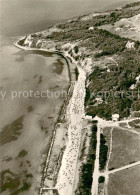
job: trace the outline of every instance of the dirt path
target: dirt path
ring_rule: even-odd
[[[96,158],[94,166],[93,178],[92,189],[92,195],[98,195],[98,185],[99,171],[99,163],[100,149],[100,142],[101,128],[102,128],[100,124],[100,122],[97,127],[98,127],[97,134],[97,138],[96,153]]]
[[[98,195],[98,186],[99,188],[98,180],[100,176],[106,177],[105,178],[104,188],[103,191],[104,195],[108,195],[108,187],[109,175],[123,170],[128,169],[132,167],[136,166],[140,164],[140,161],[124,166],[120,168],[115,169],[110,171],[108,169],[109,164],[112,152],[113,138],[113,132],[115,127],[119,128],[125,131],[127,131],[131,133],[138,134],[136,135],[140,136],[140,133],[134,130],[132,130],[125,128],[119,126],[120,123],[128,122],[127,123],[137,119],[139,118],[133,118],[121,121],[116,122],[110,121],[106,121],[98,117],[96,117],[93,119],[98,121],[97,142],[96,151],[96,153],[95,168],[94,166],[93,178],[92,189],[91,191],[92,195]],[[110,130],[110,148],[107,162],[105,171],[104,172],[100,172],[99,170],[99,166],[100,148],[100,137],[101,129],[105,128],[103,127],[112,127]]]
[[[109,171],[109,174],[112,174],[123,170],[131,168],[135,166],[140,165],[140,161],[138,161],[138,162],[127,165],[120,168],[119,168]]]
[[[97,134],[97,138],[96,153],[96,157],[94,166],[93,179],[91,193],[93,195],[98,195],[98,184],[99,186],[98,181],[99,177],[103,174],[101,172],[100,174],[99,167],[100,149],[100,139],[101,131],[104,127],[109,126],[107,127],[112,127],[112,132],[114,127],[114,126],[118,126],[118,123],[111,121],[106,121],[96,116],[93,120],[97,120],[98,122],[97,128],[98,126]],[[104,175],[105,177],[108,182],[108,175],[106,170],[104,173]],[[112,141],[111,142],[111,148],[112,146]],[[110,157],[111,155],[111,150],[110,152]],[[110,138],[112,139],[112,137]],[[109,164],[109,161],[108,162]]]
[[[105,178],[104,192],[105,195],[109,194],[108,193],[108,186],[107,188],[109,179],[108,174],[108,169],[111,156],[112,152],[113,138],[113,133],[114,127],[112,127],[110,134],[111,134],[110,137],[110,149],[108,158],[106,167]]]

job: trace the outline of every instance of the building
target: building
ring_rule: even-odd
[[[98,104],[102,104],[103,102],[102,98],[101,97],[98,97],[94,99],[96,100]]]
[[[117,121],[119,120],[119,114],[113,114],[112,117],[112,121],[116,122]]]
[[[94,27],[90,27],[89,30],[94,30]]]
[[[126,45],[126,48],[129,49],[135,49],[135,43],[133,42],[128,41]]]

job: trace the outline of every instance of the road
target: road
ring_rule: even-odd
[[[100,124],[98,122],[97,138],[96,153],[96,158],[94,166],[93,178],[92,189],[92,195],[98,195],[98,185],[99,171],[99,163],[100,149],[100,142],[101,128]]]

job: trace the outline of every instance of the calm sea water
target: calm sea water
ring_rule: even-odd
[[[1,158],[0,167],[1,171],[7,171],[4,176],[3,180],[6,184],[6,175],[10,173],[11,183],[16,183],[20,184],[12,188],[13,187],[7,187],[10,191],[2,192],[7,195],[12,193],[10,192],[15,192],[22,187],[24,182],[32,184],[29,190],[24,192],[26,194],[37,194],[36,188],[39,186],[41,173],[43,154],[43,152],[45,156],[53,130],[55,124],[61,107],[63,103],[65,93],[69,84],[68,71],[67,66],[64,60],[56,55],[46,54],[35,52],[23,51],[18,49],[11,45],[6,45],[2,47],[2,57],[0,65],[0,91],[6,92],[4,100],[0,99],[0,130],[3,134],[0,134],[0,160]],[[49,94],[47,98],[38,96],[38,97],[28,95],[30,91],[36,91],[40,92],[44,91],[46,97],[46,92]],[[33,178],[28,178],[25,176],[30,174]],[[15,98],[13,98],[13,94],[15,94]],[[59,97],[57,96],[63,94]]]
[[[8,171],[3,175],[3,179],[6,181],[7,173],[12,179],[9,181],[17,184],[13,188],[9,186],[1,193],[7,195],[23,187],[25,181],[27,184],[31,183],[31,188],[19,194],[36,195],[37,193],[36,189],[40,183],[41,165],[50,137],[53,127],[60,109],[63,103],[63,98],[55,98],[53,97],[45,99],[39,98],[28,98],[22,97],[11,100],[11,91],[27,91],[31,90],[46,91],[66,91],[69,83],[67,66],[64,60],[56,55],[45,54],[46,55],[33,52],[23,51],[17,48],[12,45],[13,41],[17,39],[18,36],[47,29],[50,26],[54,24],[74,17],[80,15],[91,12],[112,9],[127,3],[135,1],[129,0],[65,0],[3,0],[0,2],[1,10],[1,35],[2,39],[1,48],[0,77],[0,91],[6,92],[5,100],[0,100],[0,130],[6,130],[0,142],[1,148],[1,171]],[[17,125],[21,125],[21,128],[18,134],[14,133],[16,132]],[[27,174],[32,174],[33,177],[26,177]],[[20,124],[17,124],[16,120],[20,120]],[[17,140],[12,138],[16,136]],[[24,117],[21,120],[20,117]],[[20,155],[22,150],[22,155]]]
[[[134,2],[136,0],[80,0],[3,0],[0,2],[1,6],[1,15],[2,33],[3,35],[8,36],[24,35],[24,34],[38,31],[46,29],[47,27],[63,20],[64,20],[87,13],[97,11],[112,9],[120,6],[130,2]]]

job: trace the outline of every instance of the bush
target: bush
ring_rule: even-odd
[[[105,177],[104,176],[100,176],[98,180],[98,183],[104,183],[105,179]]]
[[[18,155],[18,157],[22,157],[21,158],[27,155],[29,153],[25,150],[21,150]]]
[[[102,134],[101,133],[100,147],[100,156],[99,160],[100,166],[100,170],[104,169],[106,164],[107,158],[108,148],[106,144],[105,136]]]

